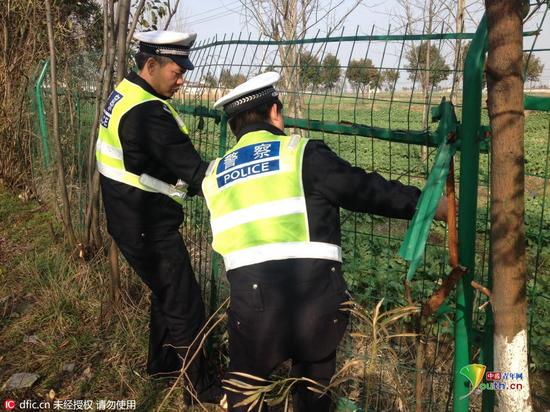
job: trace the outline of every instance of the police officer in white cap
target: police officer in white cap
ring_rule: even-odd
[[[269,72],[248,80],[217,101],[213,107],[225,110],[238,143],[223,156],[211,163],[201,186],[210,211],[213,236],[213,248],[223,256],[229,282],[231,306],[228,312],[230,372],[242,372],[266,379],[277,366],[288,359],[292,359],[292,376],[310,378],[324,385],[328,384],[334,373],[336,348],[346,328],[348,318],[340,309],[340,304],[349,299],[342,273],[341,236],[339,214],[340,208],[398,218],[409,219],[413,216],[420,192],[418,188],[387,180],[376,172],[368,173],[338,157],[323,141],[285,135],[281,102],[273,85],[280,77],[276,72]],[[330,397],[308,390],[309,381],[294,385],[293,397],[294,411],[324,412],[329,410]],[[249,406],[234,406],[247,397],[235,389],[226,391],[230,411],[245,411]],[[244,380],[243,375],[227,377]],[[444,211],[439,208],[438,217],[442,218]],[[258,380],[251,380],[251,384],[258,385]],[[259,404],[254,410],[263,410]]]
[[[205,312],[200,289],[193,272],[189,256],[179,231],[183,218],[181,203],[185,194],[179,182],[187,182],[189,195],[198,194],[207,167],[191,143],[187,128],[168,100],[182,86],[185,72],[194,68],[189,56],[196,34],[165,31],[136,33],[135,37],[139,42],[139,51],[135,57],[138,73],[130,72],[110,95],[103,111],[96,153],[107,220],[108,231],[129,263],[151,290],[150,333],[147,372],[152,375],[177,374],[182,366],[182,358],[204,324]],[[197,391],[205,393],[208,386],[204,377],[204,359],[200,358],[188,370]]]

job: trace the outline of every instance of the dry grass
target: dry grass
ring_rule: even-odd
[[[270,406],[281,406],[285,412],[291,410],[289,398],[293,386],[300,382],[306,382],[310,390],[320,394],[329,393],[336,399],[349,399],[368,410],[376,394],[380,392],[380,385],[385,386],[388,391],[394,392],[395,398],[387,409],[378,410],[408,411],[412,389],[397,372],[400,361],[400,357],[393,347],[395,339],[415,338],[416,334],[408,332],[396,332],[401,321],[419,312],[419,307],[415,306],[400,307],[381,312],[383,298],[372,311],[365,308],[352,301],[344,303],[341,310],[349,312],[351,316],[351,326],[346,347],[351,348],[351,352],[345,353],[345,358],[328,386],[324,387],[311,379],[286,377],[274,380],[267,380],[242,373],[234,373],[235,377],[225,381],[225,388],[245,395],[247,397],[238,405],[246,405],[250,411],[260,402],[264,401]],[[250,383],[255,380],[256,384]]]
[[[340,368],[335,375],[329,387],[334,388],[339,397],[345,397],[352,400],[366,410],[379,402],[377,399],[382,391],[388,395],[383,404],[379,404],[377,410],[407,411],[411,401],[413,386],[399,370],[403,362],[402,355],[396,349],[399,341],[411,346],[416,334],[404,329],[403,320],[411,320],[413,315],[419,313],[419,307],[415,306],[398,307],[384,311],[381,310],[384,298],[371,310],[349,301],[342,308],[351,314],[351,328],[347,344],[348,350]]]
[[[3,316],[0,325],[0,385],[13,374],[19,372],[37,373],[41,377],[32,388],[4,391],[3,396],[18,401],[29,399],[38,401],[79,400],[136,400],[137,410],[152,411],[162,405],[162,411],[179,411],[183,409],[184,379],[174,382],[155,382],[146,377],[145,369],[147,348],[149,293],[137,276],[123,263],[121,272],[123,293],[118,307],[109,305],[108,271],[101,253],[91,263],[71,259],[59,236],[60,228],[55,225],[56,219],[35,201],[23,202],[0,188],[0,216],[2,223],[0,230],[0,281],[5,287],[0,290],[0,310]],[[68,371],[70,364],[74,364],[74,370]],[[190,409],[204,410],[201,406]]]

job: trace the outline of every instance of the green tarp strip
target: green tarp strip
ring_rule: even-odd
[[[417,209],[406,235],[405,239],[399,251],[399,255],[410,262],[406,280],[411,281],[413,276],[421,262],[428,238],[429,233],[438,204],[442,196],[445,186],[446,179],[448,174],[450,161],[456,150],[455,144],[450,144],[444,141],[438,149],[434,165],[429,175],[417,205]]]

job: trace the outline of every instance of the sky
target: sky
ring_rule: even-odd
[[[239,0],[183,0],[177,14],[173,19],[170,28],[176,30],[194,31],[198,33],[197,42],[218,35],[218,38],[222,38],[226,35],[242,33],[243,37],[248,37],[249,33],[255,39],[258,35],[257,29],[248,23],[242,11],[242,6]],[[402,34],[404,30],[398,26],[402,25],[397,17],[403,13],[401,8],[396,0],[367,0],[346,19],[344,35],[353,35],[357,32],[361,35],[369,35],[373,29],[375,34],[384,34],[388,32],[388,26],[392,26],[392,34]],[[550,49],[550,12],[543,26],[543,32],[537,42],[537,48]],[[545,66],[541,78],[541,83],[550,85],[550,51],[538,52],[537,56],[541,58]],[[483,3],[465,0],[469,12],[473,19],[479,18],[483,10]],[[344,0],[344,4],[336,10],[337,16],[341,14],[355,1],[351,0]],[[322,22],[316,27],[322,30],[326,28],[326,22]],[[465,31],[473,32],[476,28],[470,25]],[[530,41],[526,39],[524,49],[530,48]],[[529,24],[525,29],[531,29],[533,24]],[[452,57],[448,58],[448,63],[452,63]],[[339,3],[337,0],[332,0],[333,4]],[[376,54],[376,49],[370,52]],[[331,0],[326,0],[326,4]]]

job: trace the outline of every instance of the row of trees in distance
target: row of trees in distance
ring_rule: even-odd
[[[422,89],[436,87],[451,76],[452,71],[436,45],[429,45],[429,59],[427,59],[428,43],[424,42],[410,49],[404,54],[407,62],[404,68],[408,73],[408,77],[411,81],[415,81]],[[299,63],[297,67],[301,84],[304,89],[321,87],[327,90],[333,90],[342,79],[342,67],[339,58],[335,55],[329,53],[320,61],[315,53],[302,51],[299,55]],[[345,77],[351,86],[358,94],[376,88],[388,91],[393,91],[400,76],[400,70],[396,68],[378,69],[368,57],[350,60],[345,70]],[[203,77],[203,83],[209,87],[216,87],[233,88],[246,80],[245,74],[237,73],[231,73],[230,69],[223,69],[217,79],[210,71]],[[528,58],[527,53],[524,57],[524,62],[527,66],[525,75],[527,81],[534,82],[539,81],[544,66],[538,57],[532,55]],[[430,77],[421,75],[426,69],[429,60]],[[466,55],[468,45],[464,45],[462,55]],[[277,70],[277,67],[271,68]]]

